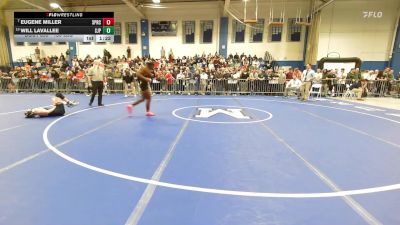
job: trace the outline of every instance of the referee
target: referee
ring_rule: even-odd
[[[104,85],[105,71],[103,67],[101,67],[101,61],[99,60],[95,60],[93,64],[93,67],[88,70],[88,72],[89,84],[91,81],[92,87],[92,93],[91,98],[88,106],[92,106],[92,104],[97,93],[98,93],[98,106],[104,106],[102,103],[102,97]]]
[[[307,64],[305,69],[302,74],[301,81],[302,79],[302,85],[300,86],[300,90],[302,98],[301,100],[303,101],[307,101],[309,97],[310,93],[311,85],[312,87],[312,82],[314,79],[315,75],[315,71],[312,69],[311,64]]]

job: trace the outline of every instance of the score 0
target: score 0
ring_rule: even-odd
[[[114,26],[114,18],[103,18],[103,26]]]
[[[103,34],[112,35],[114,34],[114,18],[103,18]]]

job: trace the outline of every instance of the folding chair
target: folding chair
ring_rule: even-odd
[[[318,95],[316,97],[317,99],[321,98],[322,88],[322,84],[312,84],[311,88],[310,89],[310,97],[313,97],[314,94]]]
[[[346,98],[351,99],[357,98],[356,93],[355,93],[351,90],[350,89],[350,85],[348,84],[346,84],[346,91],[342,96],[342,98]]]

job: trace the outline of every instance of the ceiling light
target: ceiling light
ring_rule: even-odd
[[[158,4],[160,3],[160,0],[152,0],[153,3]]]
[[[60,9],[63,13],[64,11],[58,3],[50,3],[50,7],[54,9]]]
[[[57,3],[50,3],[50,7],[54,9],[60,8],[60,5]]]

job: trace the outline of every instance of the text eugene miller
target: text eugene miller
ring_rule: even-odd
[[[52,19],[18,19],[18,23],[22,25],[54,25],[58,25],[62,24],[62,20]]]

